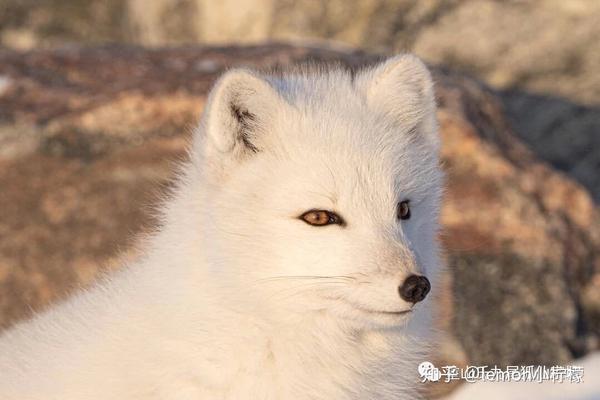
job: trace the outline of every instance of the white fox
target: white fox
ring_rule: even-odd
[[[145,243],[145,256],[71,299],[5,332],[0,339],[0,398],[4,400],[245,399],[419,399],[418,362],[425,360],[433,337],[433,302],[428,290],[437,290],[440,265],[437,240],[438,218],[443,178],[438,159],[439,146],[432,79],[424,64],[412,55],[401,55],[354,73],[341,68],[299,70],[281,74],[268,74],[242,69],[230,70],[218,80],[209,97],[200,126],[194,133],[189,162],[184,166],[176,188],[164,206],[161,227]]]

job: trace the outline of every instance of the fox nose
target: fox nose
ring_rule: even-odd
[[[398,289],[401,298],[407,302],[416,303],[421,301],[425,299],[431,288],[429,280],[424,276],[414,275],[410,275]]]

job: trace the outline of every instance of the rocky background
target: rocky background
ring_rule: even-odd
[[[600,2],[593,0],[352,0],[151,0],[3,0],[0,4],[0,44],[13,48],[53,47],[70,43],[101,44],[115,42],[154,46],[168,46],[197,43],[208,44],[248,44],[274,40],[283,41],[335,41],[341,47],[351,45],[377,52],[412,51],[431,62],[472,74],[498,90],[516,132],[543,160],[568,173],[590,190],[596,201],[600,201],[600,54]]]
[[[153,225],[149,213],[173,176],[176,162],[184,158],[190,129],[198,118],[211,83],[225,68],[236,65],[267,67],[311,60],[339,60],[355,66],[374,61],[375,57],[361,52],[281,45],[249,47],[189,48],[153,50],[129,47],[32,51],[24,54],[8,50],[0,51],[0,75],[4,81],[0,99],[0,302],[0,326],[4,328],[94,279],[100,271],[118,266],[118,258],[136,256],[128,250],[135,234]],[[559,364],[599,348],[600,326],[600,218],[591,197],[582,187],[540,162],[513,134],[497,96],[470,78],[436,69],[439,116],[444,143],[443,158],[448,174],[448,190],[443,216],[444,231],[441,237],[448,252],[447,290],[438,297],[443,309],[440,327],[448,332],[439,362],[465,364]]]
[[[438,298],[443,310],[440,326],[446,333],[439,362],[463,365],[561,364],[600,348],[600,217],[596,206],[600,198],[599,75],[594,69],[600,59],[598,19],[600,12],[596,2],[578,1],[382,1],[330,2],[266,0],[216,2],[183,0],[81,2],[9,0],[0,5],[0,98],[0,330],[93,281],[103,271],[117,268],[121,259],[135,257],[135,236],[153,227],[152,212],[170,182],[177,162],[185,158],[186,141],[200,114],[210,85],[225,68],[240,65],[262,68],[312,60],[340,60],[354,67],[373,62],[378,56],[399,49],[413,49],[434,66],[448,182],[442,238],[447,250],[448,270],[445,291]],[[286,40],[297,44],[250,44],[267,39]],[[361,52],[342,42],[363,47]]]

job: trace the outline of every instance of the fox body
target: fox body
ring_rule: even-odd
[[[436,236],[442,179],[438,158],[439,143],[431,77],[424,64],[411,55],[401,55],[354,73],[341,69],[305,69],[282,74],[267,74],[241,69],[228,70],[214,85],[198,128],[194,132],[189,161],[183,166],[177,185],[163,206],[161,227],[144,242],[144,256],[63,303],[5,332],[0,339],[0,398],[6,400],[147,399],[418,399],[417,364],[425,359],[432,340],[433,296],[425,297],[430,286],[436,292],[439,263]],[[424,285],[406,287],[411,276]]]

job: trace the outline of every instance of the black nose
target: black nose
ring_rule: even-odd
[[[399,293],[401,298],[407,302],[416,303],[422,301],[426,297],[430,290],[431,286],[429,280],[424,276],[414,275],[410,275],[399,288]]]

